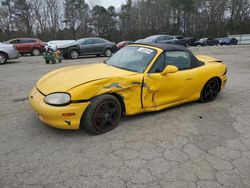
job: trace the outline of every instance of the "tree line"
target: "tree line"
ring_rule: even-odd
[[[128,0],[118,8],[111,6],[107,8],[94,3],[91,5],[84,0],[10,0],[2,0],[2,4],[0,7],[0,41],[5,41],[11,38],[18,37],[37,37],[45,41],[60,39],[75,39],[92,36],[99,36],[117,42],[123,40],[137,40],[153,34],[167,34],[200,37],[222,37],[231,34],[237,34],[250,33],[250,0]]]

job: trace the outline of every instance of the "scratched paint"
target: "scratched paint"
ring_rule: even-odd
[[[121,89],[123,87],[118,84],[120,83],[113,83],[107,86],[104,86],[105,89],[116,88]]]

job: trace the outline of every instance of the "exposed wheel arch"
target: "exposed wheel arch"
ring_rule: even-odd
[[[97,97],[104,95],[108,95],[108,94],[113,96],[117,98],[121,105],[122,109],[122,115],[126,113],[126,109],[125,104],[123,98],[120,94],[116,93],[104,93],[99,95],[98,95],[91,98],[90,101]]]
[[[125,104],[123,98],[120,94],[114,93],[109,93],[118,99],[121,105],[122,109],[122,115],[126,114],[126,109]]]
[[[8,60],[9,58],[9,57],[7,53],[2,51],[0,51],[0,53],[6,56],[7,58]]]

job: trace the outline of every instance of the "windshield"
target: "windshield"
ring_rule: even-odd
[[[114,55],[109,59],[105,62],[109,65],[119,68],[135,72],[143,73],[155,55],[157,51],[149,48],[137,46],[128,46],[120,50]]]

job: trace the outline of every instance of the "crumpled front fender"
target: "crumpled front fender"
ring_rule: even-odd
[[[141,91],[143,78],[143,74],[138,74],[130,76],[122,77],[108,78],[100,80],[93,81],[79,86],[71,89],[68,91],[71,95],[73,101],[91,101],[94,97],[98,97],[99,95],[108,94],[118,94],[122,99],[124,103],[126,115],[130,115],[135,114],[142,112],[141,97]]]

